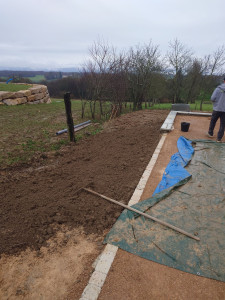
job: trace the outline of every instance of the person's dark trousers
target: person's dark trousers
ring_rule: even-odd
[[[211,119],[208,133],[211,135],[213,135],[213,133],[217,120],[220,119],[220,127],[217,136],[217,140],[221,140],[224,134],[225,126],[225,112],[217,111],[213,111]]]

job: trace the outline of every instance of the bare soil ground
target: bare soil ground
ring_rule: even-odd
[[[102,247],[102,240],[121,212],[121,208],[107,202],[78,189],[88,186],[101,193],[127,204],[146,166],[149,161],[160,138],[159,130],[168,113],[167,111],[154,111],[146,110],[124,115],[106,124],[104,130],[99,134],[84,139],[77,144],[66,148],[55,155],[44,155],[42,162],[38,161],[24,167],[19,166],[0,170],[0,252],[1,256],[0,265],[0,299],[78,299],[89,278],[92,268],[91,264],[97,256]]]

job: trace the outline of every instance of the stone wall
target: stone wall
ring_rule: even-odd
[[[17,92],[10,92],[0,91],[0,105],[10,105],[29,104],[50,103],[51,103],[51,100],[48,91],[47,86],[43,85],[32,84],[30,88],[26,90],[22,90]]]

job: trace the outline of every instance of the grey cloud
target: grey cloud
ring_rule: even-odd
[[[11,0],[2,4],[0,12],[0,26],[1,30],[0,47],[0,65],[21,67],[25,64],[31,67],[39,63],[44,66],[49,67],[56,65],[76,66],[81,64],[87,55],[88,48],[99,35],[118,48],[126,48],[141,43],[147,43],[150,39],[161,48],[162,52],[166,52],[168,48],[168,42],[176,37],[195,51],[199,55],[209,54],[220,45],[225,43],[223,38],[224,32],[223,26],[225,2],[221,0],[180,1],[176,0],[97,0],[61,0]]]

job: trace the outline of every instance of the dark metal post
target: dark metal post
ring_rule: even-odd
[[[71,142],[75,142],[74,125],[73,119],[72,116],[71,107],[70,92],[68,92],[64,94],[64,100],[66,113],[67,121],[69,136]]]

